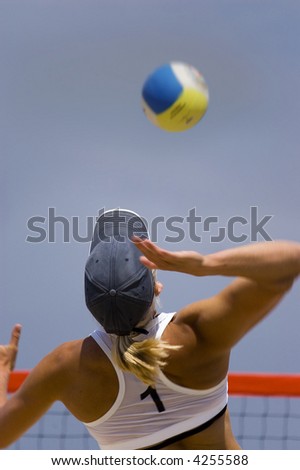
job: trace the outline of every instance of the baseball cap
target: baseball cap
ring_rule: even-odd
[[[102,326],[107,333],[119,335],[128,335],[145,316],[152,303],[154,295],[154,282],[152,272],[140,262],[140,252],[131,240],[134,235],[144,238],[149,238],[146,221],[134,212],[123,209],[114,209],[102,213],[97,220],[95,227],[89,255],[85,268],[85,296],[86,304],[91,313]]]

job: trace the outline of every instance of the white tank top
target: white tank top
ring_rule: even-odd
[[[180,386],[172,382],[161,372],[157,381],[155,394],[133,374],[122,371],[113,361],[111,354],[112,339],[105,331],[96,330],[91,335],[110,360],[116,372],[119,383],[119,390],[117,398],[108,412],[97,420],[89,423],[84,423],[89,432],[103,450],[139,449],[151,446],[177,435],[198,427],[210,420],[223,410],[228,401],[227,384],[227,377],[216,386],[205,390],[197,390]],[[161,313],[146,326],[150,336],[160,337],[175,313]]]

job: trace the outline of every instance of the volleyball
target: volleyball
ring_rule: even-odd
[[[166,131],[173,132],[180,132],[191,128],[197,124],[202,118],[206,112],[209,100],[209,94],[207,85],[203,76],[197,69],[190,65],[180,62],[173,62],[163,65],[152,72],[145,81],[142,91],[142,105],[145,115],[153,124]]]

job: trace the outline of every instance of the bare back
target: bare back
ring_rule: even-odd
[[[118,381],[115,370],[110,361],[91,337],[82,341],[73,343],[69,356],[71,362],[68,367],[69,371],[74,370],[74,375],[70,371],[69,386],[65,388],[65,393],[62,400],[68,409],[80,420],[84,422],[92,422],[104,415],[111,407],[115,401],[118,394]],[[173,344],[180,344],[184,346],[178,351],[172,351],[164,372],[168,379],[178,385],[189,388],[204,390],[214,386],[221,382],[227,374],[228,360],[228,354],[223,354],[218,357],[205,346],[200,344],[189,325],[183,326],[180,321],[178,325],[175,316],[165,329],[162,339]],[[239,447],[233,436],[230,425],[229,412],[227,412],[219,418],[205,430],[162,448],[167,449],[238,449]],[[81,364],[78,375],[78,356]]]
[[[278,286],[274,289],[258,284],[254,281],[240,278],[236,280],[228,287],[212,298],[199,301],[187,306],[175,315],[164,331],[162,339],[173,345],[181,345],[181,349],[171,351],[164,373],[170,381],[180,386],[200,390],[206,390],[219,384],[227,376],[231,348],[277,304],[286,292],[285,286]],[[88,338],[82,342],[80,375],[70,381],[70,386],[77,381],[78,397],[73,392],[71,401],[68,395],[62,400],[70,411],[82,421],[91,422],[102,416],[113,404],[118,393],[118,382],[114,368],[109,360],[92,339]],[[240,447],[233,436],[228,409],[225,414],[220,417],[210,426],[203,431],[181,440],[165,448],[170,449],[236,449]],[[76,371],[77,363],[72,353],[71,358]],[[99,400],[99,392],[104,399]]]

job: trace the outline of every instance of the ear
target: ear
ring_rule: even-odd
[[[154,287],[154,294],[155,296],[159,296],[163,289],[163,284],[161,282],[157,281],[156,280]]]

